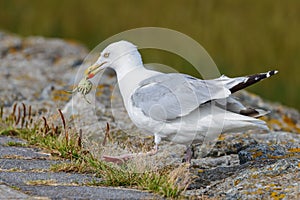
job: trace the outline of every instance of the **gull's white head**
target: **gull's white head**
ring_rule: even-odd
[[[142,65],[142,62],[141,57],[138,51],[136,46],[131,43],[127,41],[121,40],[123,41],[116,42],[109,45],[102,51],[97,61],[85,71],[85,73],[88,79],[92,78],[99,72],[106,68],[111,68],[117,71],[120,67],[132,66],[133,65],[135,66]]]

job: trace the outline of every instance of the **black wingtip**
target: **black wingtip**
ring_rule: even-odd
[[[278,73],[278,70],[272,70],[265,73],[261,73],[248,76],[247,75],[247,79],[245,81],[241,82],[234,86],[235,87],[230,88],[231,93],[233,93],[237,91],[245,88],[258,82],[262,80],[270,77]]]

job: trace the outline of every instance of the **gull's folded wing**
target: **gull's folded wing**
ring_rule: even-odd
[[[200,105],[213,100],[227,98],[231,94],[230,90],[226,87],[221,79],[207,80],[202,80],[183,74],[172,73],[170,74],[162,74],[151,77],[141,82],[139,87],[136,90],[131,97],[134,106],[142,110],[143,113],[153,119],[165,121],[170,120],[187,115],[188,114],[200,106]]]

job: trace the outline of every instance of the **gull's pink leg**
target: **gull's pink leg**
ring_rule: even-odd
[[[103,155],[102,160],[106,161],[107,162],[112,162],[117,164],[121,164],[128,160],[134,158],[132,157],[137,157],[135,156],[139,154],[123,154],[125,155],[115,156],[109,156]]]
[[[109,156],[103,155],[102,160],[106,161],[107,162],[112,162],[117,164],[121,164],[128,160],[138,156],[150,156],[155,155],[158,151],[158,144],[155,144],[154,148],[150,151],[145,153],[127,154],[122,155],[118,156]]]
[[[193,157],[193,152],[191,148],[191,146],[188,146],[186,150],[186,152],[185,156],[183,160],[183,162],[190,163],[191,161],[192,155]]]
[[[156,154],[158,151],[158,144],[155,144],[154,148],[150,151],[143,154],[151,156]]]

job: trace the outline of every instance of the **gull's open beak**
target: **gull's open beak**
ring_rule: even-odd
[[[96,63],[86,69],[84,73],[85,73],[86,77],[89,79],[93,78],[94,76],[102,70],[106,68],[104,65],[105,64],[108,62],[104,62],[100,64],[98,64]]]

